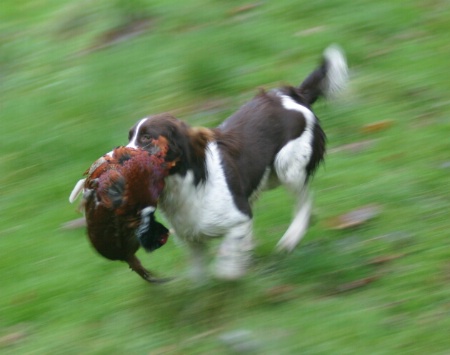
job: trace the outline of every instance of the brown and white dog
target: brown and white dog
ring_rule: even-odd
[[[214,271],[218,278],[235,279],[244,275],[249,264],[253,245],[252,236],[252,202],[262,189],[282,184],[297,197],[297,204],[292,222],[278,244],[278,249],[290,251],[297,245],[307,230],[311,211],[311,202],[307,185],[325,154],[325,134],[310,106],[321,96],[331,97],[342,89],[347,79],[347,66],[345,58],[339,48],[332,46],[325,50],[322,63],[297,87],[284,87],[266,92],[262,91],[215,129],[194,128],[166,113],[147,117],[137,122],[130,130],[128,147],[152,148],[151,141],[163,135],[169,142],[168,161],[177,161],[166,180],[166,184],[158,205],[178,237],[185,241],[191,253],[194,279],[202,279],[205,275],[205,257],[206,243],[210,238],[223,237],[217,256]]]

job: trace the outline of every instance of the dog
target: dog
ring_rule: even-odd
[[[130,129],[128,147],[152,150],[152,141],[162,136],[169,142],[167,161],[177,161],[170,171],[158,205],[177,236],[185,242],[190,252],[192,263],[192,277],[201,281],[206,275],[205,261],[208,239],[223,237],[214,263],[214,272],[217,278],[233,280],[245,275],[250,263],[253,246],[252,225],[252,203],[261,191],[282,184],[297,198],[294,217],[289,227],[277,244],[279,250],[291,251],[301,240],[308,228],[312,205],[308,186],[315,171],[324,158],[326,137],[317,117],[312,110],[312,105],[321,97],[332,97],[343,89],[347,80],[347,63],[343,53],[338,46],[330,46],[324,52],[321,64],[298,86],[287,86],[269,91],[262,90],[252,99],[216,128],[195,128],[167,113],[158,114],[141,119]]]

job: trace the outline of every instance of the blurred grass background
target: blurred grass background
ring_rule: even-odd
[[[450,52],[450,3],[445,0],[414,0],[407,2],[358,0],[279,1],[159,0],[69,1],[53,0],[4,0],[0,6],[0,172],[0,351],[4,354],[211,354],[247,353],[268,354],[448,354],[450,347],[450,218],[450,140],[448,63]],[[165,247],[151,255],[139,253],[145,266],[163,276],[178,276],[174,282],[160,286],[149,286],[123,264],[102,259],[89,246],[83,229],[65,230],[60,225],[79,217],[75,206],[68,204],[68,194],[85,169],[99,156],[126,141],[128,128],[143,116],[168,110],[193,125],[215,126],[263,87],[269,89],[285,83],[298,84],[315,67],[325,46],[338,42],[347,53],[352,79],[346,95],[336,102],[316,104],[315,109],[328,135],[329,152],[313,183],[315,195],[314,222],[303,243],[291,254],[283,257],[272,250],[290,221],[292,201],[282,190],[268,191],[256,205],[256,246],[254,267],[246,278],[233,284],[212,281],[203,287],[193,287],[186,276],[186,255],[172,238]],[[335,217],[371,204],[381,212],[357,228],[336,229]]]

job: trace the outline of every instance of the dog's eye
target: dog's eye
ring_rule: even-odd
[[[148,134],[144,134],[141,136],[141,140],[144,142],[148,142],[152,139],[150,135]]]

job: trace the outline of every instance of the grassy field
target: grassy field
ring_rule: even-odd
[[[450,127],[449,111],[450,3],[444,0],[381,1],[267,1],[253,2],[208,0],[176,1],[116,1],[3,0],[0,13],[0,209],[0,353],[5,354],[271,354],[449,354],[450,348]],[[268,191],[255,207],[257,248],[251,273],[238,283],[224,283],[212,280],[203,287],[194,287],[187,277],[186,252],[171,238],[166,246],[152,254],[138,253],[146,266],[162,276],[176,276],[176,281],[158,286],[148,285],[119,262],[110,262],[98,256],[89,245],[83,229],[65,229],[60,226],[81,216],[67,198],[74,184],[93,161],[113,147],[126,142],[128,127],[147,114],[169,111],[194,125],[215,126],[252,96],[260,86],[269,89],[285,83],[297,84],[315,67],[325,46],[337,42],[345,49],[351,69],[351,87],[339,101],[318,103],[315,108],[327,133],[329,152],[313,183],[315,199],[314,222],[303,243],[290,255],[275,254],[274,247],[289,223],[292,200],[281,190]],[[354,228],[339,228],[338,217],[368,205],[376,207],[375,217]]]

